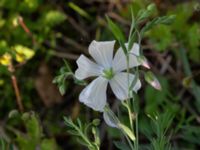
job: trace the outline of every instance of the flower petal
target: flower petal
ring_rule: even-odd
[[[103,110],[106,104],[106,93],[107,85],[108,81],[104,78],[103,77],[99,77],[93,81],[87,86],[86,87],[81,93],[79,97],[80,102],[84,103],[84,104],[93,109],[97,111],[99,111],[103,112]]]
[[[128,73],[123,72],[119,72],[121,73],[116,74],[110,82],[111,87],[114,93],[119,100],[124,100],[128,98]],[[138,79],[135,85],[132,90],[136,92],[140,89],[141,85],[141,83],[139,79]],[[135,77],[135,75],[131,74],[129,74],[129,84],[130,86],[133,81]]]
[[[140,50],[140,48],[138,43],[134,43],[132,49],[131,48],[130,53],[135,54],[133,55],[139,56],[140,54],[139,48]]]
[[[98,42],[94,40],[94,42],[93,40],[89,47],[89,52],[92,57],[93,57],[96,62],[106,68],[110,68],[112,64],[113,54],[113,52],[115,41],[108,41],[102,42]]]
[[[103,68],[90,60],[85,56],[83,55],[81,55],[76,62],[78,66],[78,68],[75,73],[75,77],[78,79],[82,80],[88,77],[95,76],[97,76],[101,74],[103,69]]]
[[[122,48],[120,47],[117,51],[115,55],[112,63],[113,65],[113,69],[117,72],[123,71],[123,70],[127,69],[127,65],[126,56],[124,53]],[[129,66],[130,68],[135,67],[140,65],[140,64],[137,58],[137,55],[139,55],[139,51],[138,44],[134,43],[133,47],[130,52],[129,59]],[[125,46],[128,47],[128,45],[126,42]]]

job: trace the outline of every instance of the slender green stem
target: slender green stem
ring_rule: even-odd
[[[136,106],[134,104],[134,109],[135,113],[134,111],[135,115],[135,128],[136,136],[135,149],[138,150],[139,150],[139,136],[138,121],[138,114]],[[136,31],[138,35],[138,42],[140,48],[141,42],[141,37],[140,33],[136,27]],[[136,69],[137,73],[138,71],[138,66]],[[132,97],[133,99],[134,102],[134,96]],[[133,93],[132,95],[134,95]]]
[[[126,57],[127,63],[127,73],[128,87],[128,92],[127,107],[128,113],[130,125],[131,130],[134,134],[133,118],[132,117],[131,100],[130,102],[131,98],[131,93],[130,84],[129,80],[130,82],[130,76],[129,78],[130,73],[130,69],[128,68],[130,68],[129,61],[129,49]],[[129,146],[131,142],[128,138]],[[137,147],[135,146],[136,144],[134,140],[134,142],[134,147]],[[134,149],[132,146],[131,149]]]
[[[131,107],[130,96],[130,91],[131,93],[130,88],[130,82],[129,84],[130,79],[129,74],[130,76],[129,62],[129,55],[128,53],[126,58],[127,60],[127,73],[128,87],[128,96],[127,103],[128,107],[127,108],[129,117],[130,127],[132,131],[134,131],[133,124],[132,113],[131,109],[130,105]]]
[[[129,145],[131,149],[132,150],[134,150],[134,148],[130,140],[127,136],[128,135],[124,134],[126,139],[127,139]]]
[[[111,111],[109,107],[106,107],[105,111],[106,111],[110,114],[110,118],[111,116],[114,121],[117,126],[118,124],[118,128],[122,133],[125,137],[131,149],[132,150],[134,150],[134,148],[132,144],[130,139],[129,139],[127,135],[124,131],[123,128],[122,128],[119,126],[120,122],[117,117],[112,111],[112,109]],[[127,103],[123,103],[126,108],[128,108],[128,104]]]
[[[135,131],[136,135],[135,148],[137,150],[139,149],[139,133],[138,118],[138,110],[137,106],[139,105],[133,105],[133,110],[135,114]],[[134,93],[132,92],[133,97],[132,95],[133,102],[136,98],[134,98]],[[137,73],[138,71],[138,66],[136,69]]]
[[[138,114],[136,114],[136,143],[137,147],[136,145],[136,150],[140,149],[139,148],[139,138],[138,125]]]
[[[135,146],[135,150],[138,150],[139,148],[139,137],[138,124],[138,113],[135,105],[134,104],[135,118],[135,127],[136,137]],[[133,99],[134,101],[134,96]]]
[[[131,98],[133,103],[134,101],[134,93],[133,93],[131,88],[130,90],[129,75],[130,72],[129,67],[130,69],[129,62],[129,53],[130,49],[128,49],[128,53],[126,57],[127,61],[127,70],[128,78],[127,76],[128,80],[128,92],[127,107],[129,118],[130,126],[133,133],[134,133],[135,130],[136,133],[136,140],[134,142],[134,150],[138,150],[139,148],[139,139],[138,122],[138,114],[135,104],[133,107],[133,111],[135,114],[135,129],[134,131],[133,120],[132,115],[132,111]],[[138,38],[138,44],[141,45],[141,37],[139,32],[137,28],[137,21],[135,21],[135,25],[133,27],[132,25],[130,30],[128,42],[130,42],[131,38],[131,37],[133,33],[134,27],[135,29],[136,34],[137,32]],[[138,71],[138,68],[135,70]],[[131,91],[132,92],[132,96],[131,93]]]

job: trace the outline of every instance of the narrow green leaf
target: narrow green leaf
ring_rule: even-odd
[[[176,15],[169,15],[171,16],[167,16],[161,17],[160,22],[162,24],[169,25],[173,23],[176,17]]]
[[[156,8],[155,4],[154,3],[149,5],[148,5],[146,10],[144,9],[140,10],[137,15],[137,19],[138,21],[142,21],[152,15]]]
[[[124,43],[125,42],[119,41],[119,43],[125,55],[127,55],[128,51]]]
[[[124,43],[125,42],[125,38],[123,33],[119,26],[112,21],[107,15],[106,17],[108,24],[109,27],[111,31],[117,40],[123,42]]]
[[[149,22],[143,27],[141,31],[141,35],[142,35],[147,31],[151,29],[152,27],[156,25],[156,20],[157,22],[158,18],[154,18],[153,20]]]
[[[79,128],[82,129],[82,124],[80,119],[78,117],[77,121]]]
[[[80,143],[80,144],[85,146],[88,147],[88,143],[86,142],[81,138],[76,138],[77,142]]]
[[[74,125],[71,119],[72,118],[63,117],[64,120],[66,125],[70,127],[73,127]]]
[[[149,30],[155,26],[159,24],[163,24],[168,25],[172,23],[176,17],[175,15],[171,15],[169,16],[164,16],[155,18],[151,21],[149,22],[142,28],[141,32],[142,36],[145,32]]]
[[[76,136],[80,136],[78,132],[74,130],[68,130],[67,132],[72,135]]]
[[[131,6],[131,20],[132,18],[131,27],[129,32],[129,36],[128,43],[130,43],[131,37],[132,37],[134,33],[133,32],[136,25],[136,23],[134,15],[133,9]],[[128,51],[131,46],[130,44],[128,47]]]
[[[136,39],[136,32],[132,33],[132,34],[129,39],[128,46],[128,51],[129,49],[130,51],[133,46],[134,42]]]
[[[67,71],[72,72],[71,68],[68,62],[66,61],[68,60],[63,59],[64,62],[66,67]]]
[[[68,6],[78,13],[82,16],[90,20],[93,18],[84,10],[77,5],[72,2],[70,2],[69,1]]]

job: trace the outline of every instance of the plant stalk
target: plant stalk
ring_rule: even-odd
[[[21,97],[18,85],[16,76],[14,74],[15,69],[14,68],[12,64],[12,62],[8,67],[8,69],[11,74],[11,78],[13,87],[15,92],[17,105],[18,105],[20,112],[24,112],[24,107],[23,106]]]

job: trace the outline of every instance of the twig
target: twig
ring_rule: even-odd
[[[112,12],[108,12],[107,15],[112,18],[118,20],[116,21],[120,22],[125,25],[130,25],[131,23],[131,22],[126,20],[117,14]]]
[[[59,52],[55,51],[51,51],[51,54],[58,57],[69,59],[73,60],[77,60],[79,56],[74,54],[68,53]]]
[[[171,55],[170,57],[169,55],[166,59],[166,63],[164,63],[162,64],[162,68],[160,69],[160,73],[163,74],[167,71],[170,65],[170,63],[172,59]],[[171,70],[173,70],[172,68]]]
[[[87,49],[87,48],[82,45],[79,44],[81,43],[78,43],[70,38],[68,37],[64,37],[63,35],[62,39],[65,43],[70,45],[76,48],[77,50],[81,50],[82,53],[88,54]]]
[[[84,37],[88,37],[88,33],[79,25],[80,24],[76,22],[72,17],[68,16],[67,15],[68,20],[77,31],[81,33]]]
[[[152,51],[152,54],[157,57],[158,61],[163,65],[166,65],[166,60],[164,59],[163,58],[162,54],[157,53]],[[169,65],[168,66],[167,70],[176,78],[178,78],[176,74],[177,74],[173,68]]]
[[[24,22],[23,18],[20,16],[18,18],[18,22],[19,24],[27,34],[32,40],[34,46],[34,44],[36,44],[35,38],[34,38],[32,33],[29,29]]]
[[[75,60],[80,56],[74,54],[63,52],[57,52],[60,51],[66,51],[66,48],[62,47],[58,45],[57,45],[53,47],[52,47],[50,42],[49,41],[45,41],[44,44],[50,48],[52,49],[59,50],[57,51],[50,51],[50,54],[58,57],[70,59]]]
[[[64,42],[74,47],[78,50],[80,50],[84,53],[87,54],[87,48],[81,45],[75,41],[70,38],[66,37],[63,36],[62,39]],[[34,37],[32,33],[23,20],[24,19],[20,16],[18,19],[19,24],[27,34],[32,40],[33,41],[33,45],[37,43],[37,42]],[[72,54],[67,54],[61,53],[57,52],[59,53],[52,53],[55,55],[59,57],[63,57],[71,59],[75,59],[79,58],[77,56]],[[52,47],[50,43],[47,41],[43,42],[46,44],[50,47]],[[73,22],[72,17],[71,20],[70,18],[71,22],[73,25],[77,23]],[[83,35],[87,36],[87,33],[83,33]],[[82,31],[82,29],[80,29],[79,25],[77,28]],[[59,47],[60,50],[60,47],[58,46],[56,47],[57,48]]]
[[[23,112],[24,110],[24,108],[22,102],[21,96],[19,90],[18,84],[17,83],[17,79],[15,75],[14,74],[15,69],[14,68],[12,64],[13,63],[11,63],[8,68],[9,72],[12,74],[11,77],[13,87],[15,92],[17,105],[18,105],[20,112]]]
[[[19,90],[16,77],[14,76],[16,75],[11,75],[12,82],[15,92],[16,97],[17,99],[17,103],[19,107],[20,112],[23,112],[24,110],[22,103],[22,102]]]

